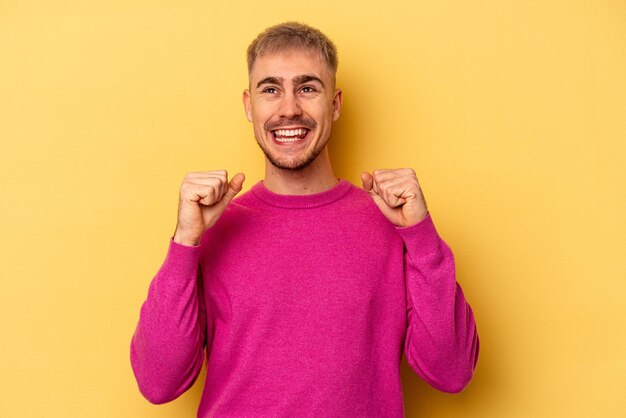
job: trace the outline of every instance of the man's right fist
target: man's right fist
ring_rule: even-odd
[[[215,171],[197,172],[187,173],[181,185],[178,212],[178,220],[173,240],[179,244],[194,246],[198,244],[203,233],[209,228],[215,224],[229,203],[242,188],[245,177],[243,173],[238,173],[228,183],[228,174],[226,170],[217,170]]]

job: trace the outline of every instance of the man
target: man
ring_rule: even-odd
[[[226,170],[189,173],[181,184],[177,226],[164,263],[150,286],[131,345],[131,362],[142,394],[154,404],[174,400],[194,383],[207,356],[206,380],[198,412],[198,417],[403,417],[400,364],[403,351],[412,367],[426,382],[443,391],[458,392],[470,382],[477,361],[479,346],[473,315],[456,280],[452,253],[436,232],[413,169],[381,170],[362,174],[363,190],[334,177],[327,148],[333,122],[339,118],[343,93],[334,86],[337,62],[335,46],[319,31],[302,24],[288,23],[269,28],[255,39],[248,49],[249,87],[243,94],[244,109],[265,158],[265,179],[234,200],[245,179],[241,172],[229,179]]]

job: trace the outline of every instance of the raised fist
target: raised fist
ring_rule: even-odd
[[[374,170],[372,174],[365,172],[360,175],[363,182],[363,188],[368,192],[387,219],[395,225],[401,227],[406,227],[414,225],[426,217],[428,213],[427,206],[415,173],[413,169],[407,168],[401,169],[384,169]]]
[[[227,170],[215,170],[217,171],[196,172],[188,173],[181,184],[178,211],[178,220],[175,233],[173,238],[175,242],[185,245],[194,246],[198,244],[203,233],[209,228],[215,224],[231,200],[241,191],[245,176],[241,173],[236,174],[229,183]]]

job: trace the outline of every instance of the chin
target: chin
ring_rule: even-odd
[[[284,159],[270,158],[268,157],[269,161],[274,167],[285,170],[296,171],[304,169],[310,165],[315,159],[315,158],[294,159],[286,161]]]
[[[311,165],[317,158],[321,152],[321,150],[305,155],[292,158],[281,158],[268,152],[264,150],[267,159],[274,167],[285,170],[296,171],[304,169]]]

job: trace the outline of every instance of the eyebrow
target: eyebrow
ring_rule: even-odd
[[[294,77],[292,81],[293,81],[294,84],[302,84],[314,81],[320,83],[324,88],[324,84],[322,80],[316,76],[307,74],[304,75],[302,75]]]
[[[282,85],[283,80],[282,76],[281,78],[270,76],[264,78],[257,83],[257,88],[264,84],[273,84]]]
[[[293,84],[297,85],[306,83],[314,81],[320,83],[324,88],[324,82],[318,77],[313,75],[307,74],[297,76],[292,79]],[[284,78],[280,77],[269,76],[264,78],[257,83],[257,88],[264,84],[274,84],[282,86]]]

